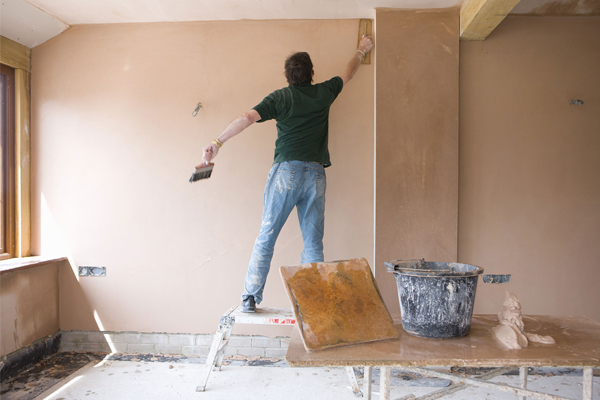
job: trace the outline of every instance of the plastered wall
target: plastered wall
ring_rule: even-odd
[[[459,17],[458,9],[436,10],[432,11],[377,9],[378,48],[377,67],[377,89],[376,218],[376,277],[383,296],[389,309],[394,312],[400,312],[395,277],[386,271],[384,261],[421,258],[439,261],[456,261],[457,251],[458,177],[458,92],[459,44],[458,39]]]
[[[149,24],[75,27],[33,50],[32,89],[33,244],[36,253],[56,252],[72,257],[60,270],[60,329],[212,333],[222,312],[238,303],[247,262],[260,223],[263,186],[272,161],[275,132],[274,122],[254,126],[227,144],[217,159],[212,179],[191,185],[187,180],[204,146],[236,116],[254,105],[271,91],[284,85],[282,61],[293,50],[307,50],[313,57],[317,82],[340,73],[355,47],[358,21],[247,21],[220,23]],[[439,23],[417,35],[400,20],[388,21],[389,34],[378,15],[377,25],[377,94],[377,159],[373,145],[374,65],[363,67],[331,108],[330,147],[334,166],[328,169],[325,255],[328,260],[365,256],[373,266],[373,254],[376,249],[375,276],[392,312],[397,307],[393,283],[382,262],[397,257],[455,258],[484,267],[487,273],[513,273],[513,282],[506,286],[479,285],[476,306],[477,313],[497,313],[506,288],[518,295],[527,314],[583,314],[600,321],[599,301],[600,217],[599,111],[600,20],[596,17],[564,18],[508,17],[485,42],[459,44],[454,24],[439,34]],[[273,267],[298,263],[302,245],[296,217],[292,215],[277,244]],[[264,306],[289,305],[276,269],[267,284]],[[106,278],[77,278],[72,269],[79,265],[106,265]],[[236,333],[289,334],[289,330],[237,329]],[[456,174],[456,120],[459,124],[458,181]],[[377,236],[373,230],[374,193],[377,197]],[[373,191],[373,162],[377,164],[377,193]],[[196,118],[190,115],[198,101],[204,105]],[[585,101],[581,108],[567,103],[576,97]],[[460,46],[460,78],[456,56]]]
[[[45,336],[53,334],[59,330],[59,273],[60,263],[53,263],[35,267],[0,273],[0,356],[3,356],[28,345]]]
[[[512,274],[512,282],[507,286],[479,285],[475,312],[495,313],[500,310],[505,288],[516,294],[522,303],[525,314],[584,315],[600,321],[600,245],[600,73],[600,17],[558,18],[508,17],[484,42],[460,43],[460,148],[459,261],[483,266],[486,273]],[[584,100],[584,106],[568,105],[574,99]]]
[[[315,66],[316,83],[340,74],[356,49],[358,20],[314,21],[265,21],[77,26],[32,50],[32,216],[34,254],[56,252],[70,257],[73,269],[80,265],[106,266],[106,278],[78,278],[70,268],[61,270],[60,329],[203,333],[215,332],[220,315],[239,302],[249,257],[260,226],[264,185],[272,162],[276,134],[275,121],[255,125],[226,144],[215,161],[216,165],[210,180],[190,184],[187,180],[201,159],[201,149],[219,134],[231,120],[260,102],[269,92],[287,85],[283,73],[283,61],[293,51],[309,51]],[[374,65],[363,66],[331,108],[330,145],[333,166],[327,169],[327,191],[325,257],[330,260],[359,257],[373,261],[373,185]],[[299,263],[303,245],[295,212],[280,235],[262,306],[290,306],[276,268]],[[265,332],[253,327],[252,334],[290,334],[290,328]],[[195,118],[191,114],[199,101],[203,107]],[[240,326],[233,332],[245,333]]]

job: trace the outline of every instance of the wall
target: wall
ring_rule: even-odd
[[[45,336],[53,334],[59,330],[59,271],[60,263],[51,263],[40,266],[14,270],[0,273],[0,356],[3,356],[28,345]]]
[[[188,333],[211,333],[223,311],[238,303],[247,262],[260,222],[262,191],[272,159],[275,131],[274,122],[256,125],[227,144],[217,159],[212,179],[191,185],[187,180],[205,145],[234,117],[259,102],[265,94],[286,84],[282,75],[283,59],[293,50],[306,50],[312,54],[318,82],[341,72],[356,44],[356,21],[249,21],[221,23],[148,24],[75,27],[33,50],[32,85],[34,254],[57,252],[71,256],[72,264],[61,266],[61,329],[72,329]],[[376,275],[390,309],[396,310],[395,287],[382,261],[404,257],[453,259],[452,242],[458,240],[458,260],[483,266],[487,273],[513,273],[513,283],[507,286],[480,285],[475,312],[497,313],[506,287],[522,299],[525,314],[584,314],[600,321],[598,279],[600,226],[599,139],[599,18],[508,18],[483,42],[460,44],[460,181],[453,175],[456,145],[453,136],[458,38],[453,24],[442,34],[438,23],[417,33],[400,19],[385,24],[379,12],[377,23],[377,129],[377,252]],[[333,165],[328,171],[326,259],[366,256],[373,267],[373,136],[374,66],[364,66],[332,107],[330,142]],[[297,264],[303,244],[294,214],[278,240],[273,266]],[[289,306],[277,272],[271,272],[263,306]],[[72,271],[79,265],[105,265],[106,278],[77,278]],[[412,200],[410,213],[424,217],[408,221],[397,205]],[[458,187],[458,239],[451,217],[456,199],[451,187]],[[434,187],[447,187],[447,196],[428,203]],[[436,41],[436,35],[444,37],[450,53],[441,46],[424,47],[425,40]],[[204,105],[197,118],[190,115],[199,100]],[[586,101],[581,107],[567,105],[574,97]],[[263,333],[237,328],[235,333]]]
[[[187,180],[201,159],[201,150],[233,119],[258,103],[271,91],[287,85],[282,71],[285,58],[293,51],[309,51],[314,61],[316,83],[341,73],[356,48],[358,20],[313,21],[264,21],[76,26],[32,50],[32,206],[34,254],[59,253],[70,257],[73,267],[61,270],[61,329],[191,333],[212,333],[217,327],[219,316],[239,302],[249,257],[260,226],[263,188],[272,162],[276,134],[275,121],[255,125],[226,144],[218,156],[212,178],[191,185]],[[325,257],[330,260],[357,257],[373,260],[373,184],[374,66],[365,64],[331,107],[330,146],[333,166],[328,169]],[[290,306],[276,268],[299,263],[303,242],[294,212],[278,240],[262,306]],[[73,273],[79,265],[107,266],[106,278],[77,278]],[[195,118],[190,115],[199,101],[203,107]],[[290,335],[290,327],[276,333]]]
[[[459,261],[483,266],[486,273],[512,273],[512,283],[507,286],[482,285],[478,290],[475,312],[496,313],[501,307],[505,288],[519,296],[526,314],[583,315],[600,320],[599,262],[600,258],[600,141],[600,115],[600,17],[556,18],[508,17],[484,42],[461,42],[460,89],[460,152]],[[568,105],[571,99],[583,99],[584,106]]]
[[[427,11],[377,9],[378,53],[377,59],[376,186],[376,277],[386,304],[391,311],[400,312],[395,278],[385,270],[384,262],[399,259],[423,258],[438,261],[456,261],[457,251],[458,176],[458,120],[459,16],[458,9]]]

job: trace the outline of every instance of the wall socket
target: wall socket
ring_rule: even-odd
[[[106,267],[86,266],[79,266],[79,276],[83,276],[100,277],[106,276]]]

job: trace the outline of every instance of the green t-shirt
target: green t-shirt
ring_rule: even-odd
[[[331,105],[343,88],[343,80],[337,76],[327,81],[313,85],[309,83],[300,85],[292,85],[273,92],[266,97],[253,109],[257,111],[261,118],[258,122],[263,122],[275,118],[278,135],[276,142],[274,163],[289,161],[310,161],[319,163],[327,167],[331,165],[328,147],[328,124],[329,110]]]

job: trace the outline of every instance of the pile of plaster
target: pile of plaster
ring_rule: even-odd
[[[498,313],[498,316],[500,324],[492,329],[496,337],[503,345],[509,349],[521,349],[528,346],[529,341],[544,344],[556,344],[555,340],[549,336],[543,336],[532,333],[528,333],[524,331],[524,324],[522,320],[521,304],[515,295],[507,291],[502,311]]]

